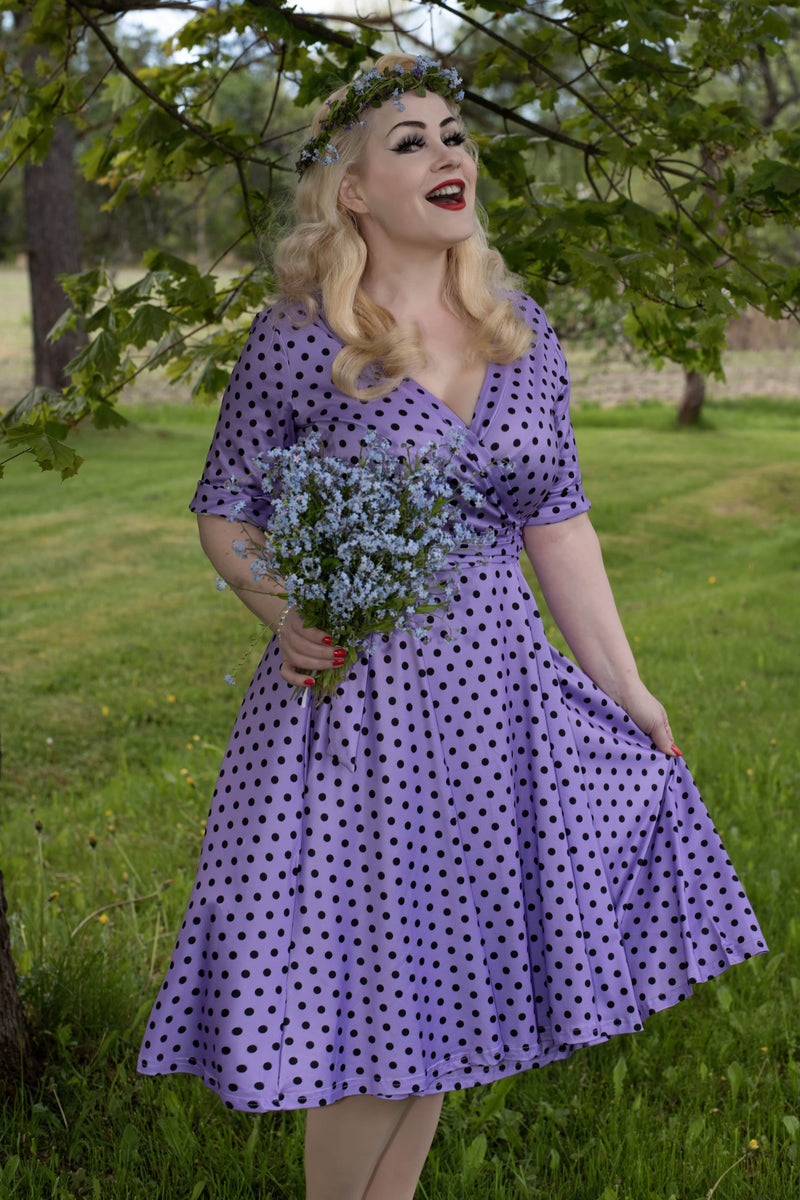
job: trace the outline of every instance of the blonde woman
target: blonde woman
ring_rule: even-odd
[[[540,1066],[640,1026],[645,1017],[688,996],[693,985],[766,948],[756,921],[676,746],[663,708],[641,682],[616,611],[583,493],[569,416],[567,369],[559,343],[538,306],[515,289],[498,255],[488,249],[475,213],[476,160],[459,115],[460,82],[453,72],[425,60],[394,54],[330,97],[301,156],[297,224],[278,254],[279,301],[257,317],[227,389],[205,472],[193,501],[205,552],[248,607],[276,632],[248,689],[220,772],[194,892],[142,1048],[143,1073],[195,1072],[230,1106],[254,1112],[306,1108],[306,1200],[412,1200],[446,1093]],[[255,593],[248,567],[233,550],[242,528],[228,521],[234,475],[246,536],[262,544],[270,507],[249,468],[258,454],[317,430],[331,455],[358,457],[363,436],[372,429],[402,450],[445,438],[455,427],[466,435],[461,455],[485,470],[474,529],[496,533],[493,549],[457,553],[456,641],[436,633],[428,644],[398,633],[356,664],[332,700],[303,707],[291,695],[345,653],[265,585]],[[578,667],[549,646],[519,561],[523,548]],[[514,476],[492,464],[509,457]]]

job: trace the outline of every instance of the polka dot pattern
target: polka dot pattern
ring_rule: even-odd
[[[576,1049],[640,1027],[645,1017],[688,996],[692,986],[765,949],[755,917],[684,763],[661,756],[621,709],[549,643],[518,560],[525,524],[559,521],[586,510],[568,411],[568,377],[561,349],[540,308],[522,295],[516,299],[537,334],[525,361],[490,368],[457,466],[469,475],[479,468],[484,507],[469,514],[477,529],[494,528],[498,544],[481,558],[464,551],[453,558],[458,584],[450,641],[440,621],[427,645],[397,633],[358,663],[333,699],[302,710],[279,675],[279,647],[269,645],[242,704],[221,768],[194,887],[170,966],[147,1027],[138,1068],[146,1074],[197,1073],[231,1107],[253,1111],[320,1106],[354,1093],[399,1097],[471,1086],[568,1056]],[[378,402],[360,403],[333,388],[329,367],[340,345],[321,317],[297,330],[282,312],[259,314],[225,394],[205,473],[192,505],[194,511],[228,513],[230,474],[238,477],[247,519],[263,524],[270,510],[247,468],[259,451],[317,429],[332,454],[357,457],[361,437],[371,428],[397,444],[422,445],[462,422],[412,379]],[[497,463],[511,457],[515,472]]]

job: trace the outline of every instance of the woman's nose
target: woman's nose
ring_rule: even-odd
[[[441,169],[446,167],[450,167],[460,164],[463,159],[463,150],[461,145],[449,145],[443,144],[437,160],[437,167]]]

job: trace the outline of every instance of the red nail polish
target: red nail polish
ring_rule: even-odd
[[[321,642],[325,645],[332,645],[332,637],[328,636],[324,636]]]
[[[316,681],[312,678],[306,678],[303,682],[305,686],[313,686],[315,682]]]
[[[672,744],[671,748],[673,752],[676,756],[682,757],[682,753],[678,747],[674,744]]]

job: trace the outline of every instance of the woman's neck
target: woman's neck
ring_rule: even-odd
[[[383,255],[379,261],[369,257],[360,286],[374,302],[389,311],[399,323],[408,320],[418,320],[420,312],[441,306],[441,301],[447,260],[446,251],[434,258],[429,255],[410,256],[406,253],[389,263]]]

